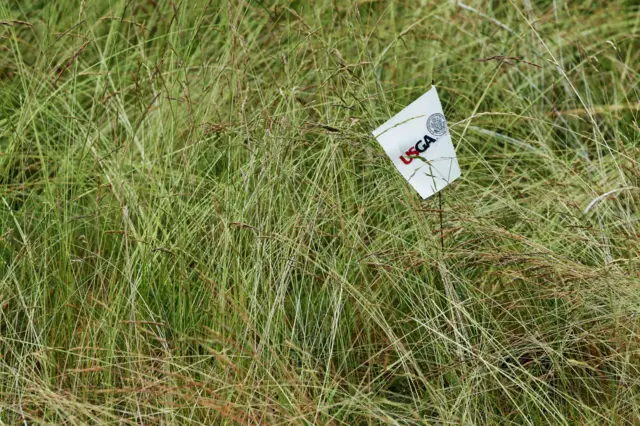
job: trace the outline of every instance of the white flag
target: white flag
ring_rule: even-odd
[[[424,200],[439,191],[460,176],[460,170],[452,141],[435,86],[385,123],[372,132],[396,167],[408,182],[414,187]]]

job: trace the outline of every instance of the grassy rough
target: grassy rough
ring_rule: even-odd
[[[640,139],[639,116],[640,10],[633,1],[505,1],[431,2],[331,1],[11,0],[0,5],[0,424],[471,424],[640,424],[639,320],[640,308]],[[444,192],[445,254],[441,255],[437,201],[421,201],[385,156],[369,132],[427,89],[436,79],[464,176]]]

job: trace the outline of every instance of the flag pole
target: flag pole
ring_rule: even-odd
[[[445,250],[444,236],[443,221],[443,214],[442,193],[443,189],[439,191],[438,192],[439,213],[440,225],[440,236],[441,242],[442,260],[444,260]],[[432,87],[435,87],[435,81],[432,77]]]
[[[441,248],[442,252],[442,257],[444,260],[445,250],[444,236],[443,221],[443,213],[442,194],[442,190],[438,192],[439,209],[440,229]]]
[[[451,319],[455,337],[456,347],[456,352],[459,362],[464,363],[465,357],[463,346],[465,342],[468,347],[468,338],[465,330],[462,316],[458,307],[460,302],[454,287],[449,279],[449,275],[444,264],[445,251],[444,230],[444,209],[442,199],[444,188],[437,192],[438,198],[438,205],[440,227],[441,259],[439,263],[439,270],[441,278],[443,282],[446,297],[452,306]],[[435,82],[432,78],[432,86],[435,87]]]

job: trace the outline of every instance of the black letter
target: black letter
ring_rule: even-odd
[[[429,146],[429,143],[425,141],[419,140],[415,145],[416,150],[421,153],[427,150]]]

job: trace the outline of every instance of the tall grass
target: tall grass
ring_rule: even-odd
[[[634,1],[385,2],[377,1],[74,1],[10,0],[0,4],[0,424],[266,424],[275,425],[346,424],[640,424],[639,385],[640,244],[639,9]],[[464,176],[443,192],[443,230],[436,200],[421,201],[388,160],[369,132],[437,82]]]

